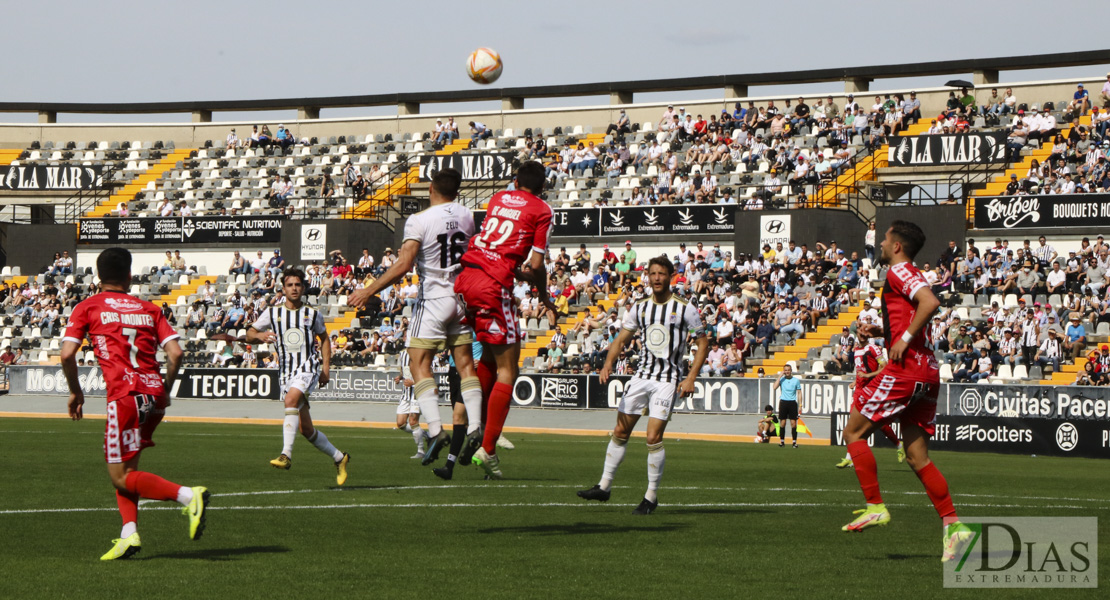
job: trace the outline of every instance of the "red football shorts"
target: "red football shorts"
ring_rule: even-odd
[[[478,269],[465,267],[457,277],[455,284],[455,291],[464,305],[468,323],[473,329],[478,341],[493,345],[505,345],[519,343],[522,338],[512,293]]]
[[[892,368],[889,366],[861,389],[856,390],[853,405],[863,416],[875,423],[882,423],[896,419],[905,424],[914,424],[919,426],[932,436],[935,432],[937,401],[940,387],[938,372],[934,369],[919,371],[911,371]]]
[[[124,398],[108,402],[104,445],[105,459],[107,463],[121,463],[126,462],[137,456],[142,449],[140,427],[150,412],[154,410],[156,405],[160,405],[152,395],[130,395]]]

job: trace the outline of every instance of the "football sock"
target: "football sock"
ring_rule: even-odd
[[[336,463],[343,459],[343,453],[337,449],[330,442],[327,437],[322,431],[315,429],[312,435],[308,439],[316,448],[325,454],[331,456]]]
[[[414,442],[416,445],[418,453],[423,453],[424,451],[425,431],[418,426],[412,429],[412,434]]]
[[[144,421],[140,426],[140,440],[152,441],[152,436],[155,430],[162,420],[165,414],[164,409],[159,409],[155,408],[149,413]]]
[[[796,442],[797,440],[797,427],[798,426],[794,425],[791,428],[791,432],[792,440]]]
[[[787,428],[785,422],[780,425],[779,429],[779,433],[780,441],[784,442],[786,437],[787,432]]]
[[[890,441],[896,445],[896,446],[900,444],[900,441],[898,437],[895,433],[891,425],[887,424],[882,427],[881,431]]]
[[[123,492],[117,489],[116,494],[116,498],[123,526],[120,538],[127,538],[136,531],[136,527],[138,508],[138,502],[139,496],[131,492]]]
[[[877,465],[873,454],[865,439],[848,444],[848,451],[853,463],[863,493],[868,504],[883,504],[879,488],[877,473]]]
[[[283,426],[283,448],[282,453],[291,458],[294,441],[298,432],[300,423],[299,410],[295,408],[286,408]]]
[[[648,454],[647,458],[648,470],[648,487],[644,498],[651,502],[657,502],[657,492],[660,480],[663,473],[665,462],[665,449],[662,441],[656,444],[648,444]]]
[[[461,424],[454,424],[449,452],[447,459],[446,466],[449,471],[452,471],[456,463],[458,457],[466,440],[466,432],[469,425]]]
[[[622,440],[612,435],[607,447],[603,473],[599,486],[602,490],[607,491],[610,489],[616,472],[624,458],[626,450],[627,439]]]
[[[170,482],[154,474],[140,471],[133,471],[127,474],[125,484],[128,491],[148,499],[164,501],[180,501],[180,485]],[[190,501],[192,496],[190,489],[188,494]]]
[[[137,524],[133,521],[125,523],[122,527],[120,535],[121,539],[125,539],[136,533],[137,533]]]
[[[413,429],[411,425],[406,421],[403,425],[397,428],[401,430],[408,433],[412,433]]]
[[[480,382],[482,395],[483,399],[488,399],[497,380],[496,373],[496,367],[495,363],[479,360],[475,366],[478,378]]]
[[[496,443],[502,432],[503,427],[508,414],[512,396],[512,388],[507,384],[496,382],[489,398],[487,422],[483,438],[483,447],[490,456],[496,455]]]
[[[416,382],[414,386],[415,396],[423,417],[428,426],[428,437],[435,438],[442,430],[440,414],[438,403],[439,397],[435,378],[427,378]]]
[[[950,518],[956,518],[957,514],[951,498],[946,480],[934,463],[931,462],[916,473],[923,485],[938,514],[943,519]]]
[[[851,453],[849,452],[847,452],[845,456],[845,460],[851,460]]]
[[[185,486],[181,486],[177,493],[177,502],[183,505],[188,505],[192,500],[194,496],[193,492],[191,488]]]
[[[461,380],[460,384],[461,394],[468,421],[468,425],[466,428],[466,434],[472,433],[480,427],[482,420],[482,385],[481,380],[477,377],[469,377]]]

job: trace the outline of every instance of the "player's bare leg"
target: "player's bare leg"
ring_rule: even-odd
[[[890,522],[890,515],[883,503],[878,483],[877,466],[873,453],[867,443],[867,439],[880,425],[869,420],[853,407],[843,434],[856,473],[867,504],[866,508],[855,512],[861,515],[841,529],[858,532],[873,526],[884,526]]]
[[[201,538],[206,524],[206,511],[210,495],[205,487],[186,487],[168,481],[156,475],[138,470],[139,455],[125,462],[108,464],[109,478],[116,489],[117,502],[123,523],[120,538],[114,541],[113,547],[100,560],[126,559],[137,553],[142,546],[137,530],[138,499],[142,498],[165,501],[176,501],[184,507],[183,512],[190,518],[189,538],[195,540]]]
[[[443,429],[440,415],[438,387],[431,369],[435,349],[410,346],[407,350],[410,358],[409,367],[412,373],[414,383],[413,388],[415,399],[425,422],[428,426],[427,435],[429,442],[422,464],[426,466],[437,460],[440,452],[450,444],[450,437]]]
[[[927,495],[934,506],[944,525],[943,536],[942,562],[946,562],[958,556],[964,547],[973,537],[971,530],[959,522],[949,491],[947,481],[928,456],[928,433],[915,423],[902,423],[902,430],[906,453],[906,460],[924,486]]]
[[[512,387],[516,380],[519,370],[520,344],[492,345],[486,344],[482,358],[487,351],[493,356],[497,366],[496,380],[488,398],[486,423],[483,435],[482,448],[476,452],[474,459],[487,473],[492,478],[500,479],[502,474],[499,468],[499,460],[496,454],[496,443],[502,432],[512,399]]]
[[[576,492],[579,497],[589,500],[609,501],[611,494],[611,488],[616,472],[623,461],[626,451],[626,446],[640,416],[618,412],[616,425],[611,435],[606,451],[603,472],[600,482],[591,488]]]
[[[299,411],[299,425],[300,433],[321,452],[331,457],[335,464],[337,471],[337,485],[343,485],[347,478],[347,466],[350,460],[350,456],[336,448],[322,431],[314,428],[309,408],[306,404]],[[299,393],[295,388],[290,391],[290,395],[295,391]]]

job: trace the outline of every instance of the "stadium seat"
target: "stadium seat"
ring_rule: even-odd
[[[997,377],[1003,380],[1009,381],[1013,379],[1014,375],[1011,367],[1007,364],[1001,364],[998,368],[997,373]]]
[[[952,368],[950,364],[946,363],[942,363],[940,367],[940,379],[943,381],[947,381],[952,379],[953,375]]]

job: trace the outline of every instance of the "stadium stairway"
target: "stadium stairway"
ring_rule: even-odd
[[[392,205],[392,200],[395,195],[409,194],[412,185],[419,181],[419,165],[413,165],[406,171],[397,175],[386,184],[373,191],[369,197],[359,202],[352,210],[345,214],[343,218],[349,219],[368,218],[377,218],[379,207]]]
[[[797,365],[803,360],[806,360],[810,349],[820,348],[830,345],[832,336],[840,334],[844,326],[850,326],[862,310],[862,303],[849,307],[834,318],[818,325],[815,331],[807,333],[795,340],[794,344],[773,352],[767,359],[754,359],[746,366],[744,376],[750,378],[758,377],[758,368],[762,366],[768,375],[779,370],[790,361]]]
[[[1052,153],[1053,142],[1050,140],[1045,142],[1038,148],[1033,149],[1029,154],[1024,156],[1020,162],[1011,163],[1005,171],[997,176],[983,187],[972,192],[973,197],[1004,195],[1012,173],[1020,179],[1025,178],[1033,160],[1043,163]],[[967,202],[967,217],[969,222],[974,223],[974,202]],[[1091,122],[1090,116],[1082,116],[1080,120],[1080,125],[1089,127]],[[1061,130],[1061,134],[1066,138],[1070,134],[1071,128],[1069,127]]]
[[[1069,385],[1075,382],[1079,372],[1083,370],[1088,360],[1087,358],[1077,358],[1074,364],[1061,364],[1060,371],[1053,372],[1051,376],[1040,381],[1040,385]]]
[[[851,191],[857,191],[859,182],[876,180],[877,169],[888,166],[888,155],[889,147],[885,144],[878,149],[860,160],[830,183],[824,185],[817,191],[816,205],[820,207],[833,208],[840,206],[841,202],[841,196]]]
[[[87,214],[85,218],[100,218],[110,216],[110,214],[120,202],[126,202],[134,198],[136,194],[146,189],[147,185],[158,180],[168,171],[174,168],[178,161],[187,160],[194,149],[177,149],[165,156],[109,197],[106,201],[95,207]]]
[[[0,149],[0,165],[10,165],[11,163],[19,158],[23,151],[20,149]]]

